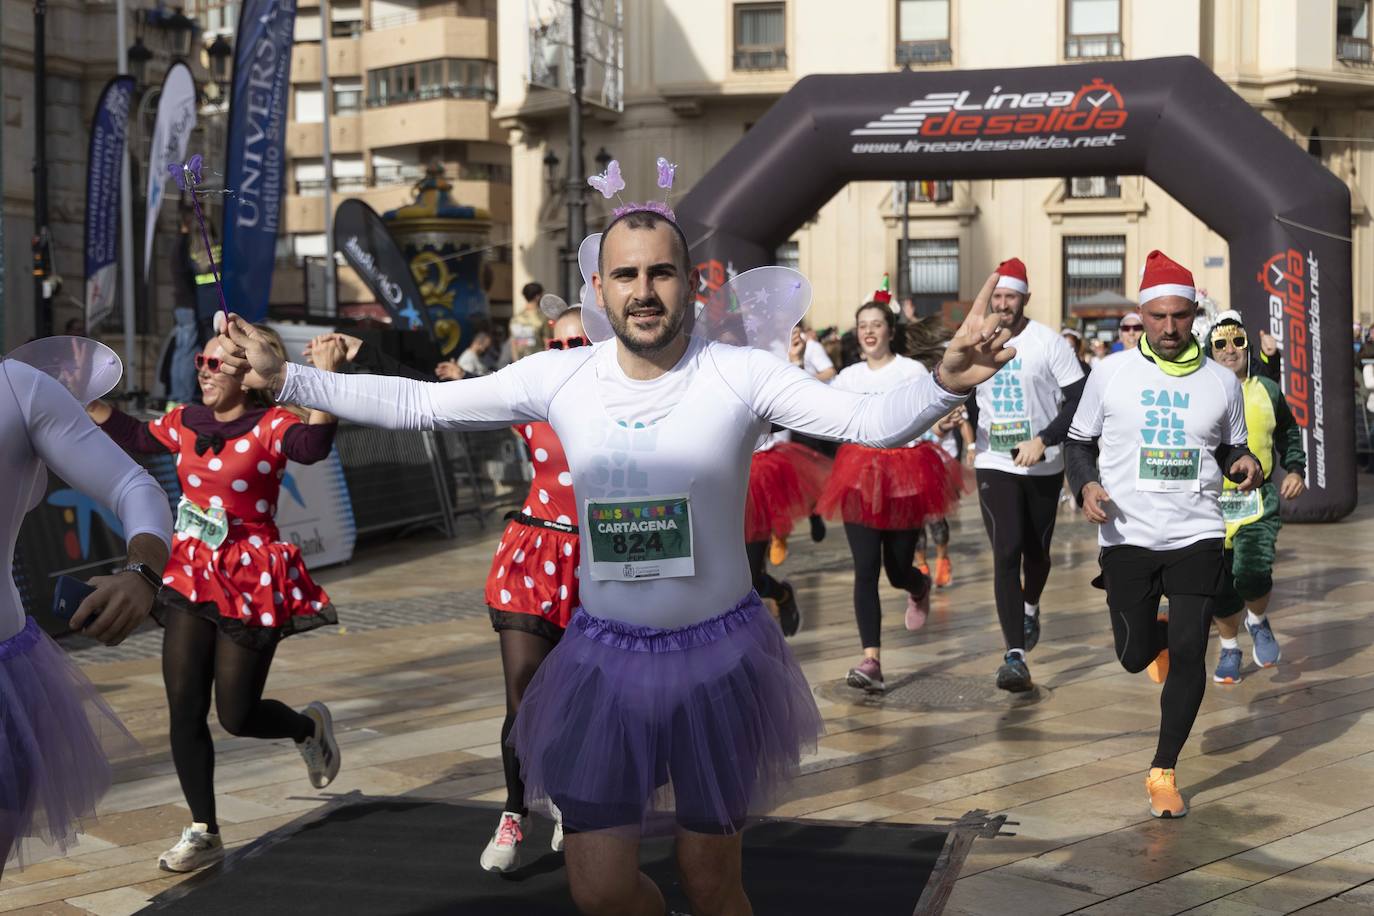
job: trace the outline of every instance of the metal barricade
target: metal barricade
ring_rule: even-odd
[[[433,432],[394,432],[341,423],[335,441],[341,458],[353,508],[358,535],[430,525],[437,527],[448,537],[453,537],[453,511],[440,448]]]

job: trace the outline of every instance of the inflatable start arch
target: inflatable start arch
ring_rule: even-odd
[[[849,181],[860,180],[1028,178],[1142,174],[1155,182],[1230,243],[1230,306],[1240,309],[1250,327],[1266,327],[1282,343],[1284,392],[1304,435],[1309,462],[1307,495],[1284,507],[1288,519],[1334,521],[1352,510],[1356,500],[1352,394],[1350,201],[1347,187],[1262,117],[1196,58],[1181,58],[1020,69],[816,76],[801,79],[675,207],[708,285],[720,285],[728,268],[739,271],[772,262],[772,252]]]

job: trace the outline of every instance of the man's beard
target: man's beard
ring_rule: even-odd
[[[1157,354],[1172,361],[1182,354],[1187,348],[1192,336],[1182,336],[1175,344],[1163,340],[1150,342],[1151,349]]]
[[[675,318],[668,308],[655,298],[651,300],[627,302],[623,309],[618,315],[611,309],[606,310],[613,332],[622,344],[630,351],[637,354],[649,354],[661,351],[671,344],[680,333],[687,314],[687,308],[680,309]],[[656,305],[663,310],[663,323],[659,332],[654,338],[646,341],[632,337],[629,326],[629,314],[634,308]]]

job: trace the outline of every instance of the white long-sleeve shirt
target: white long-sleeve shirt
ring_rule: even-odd
[[[488,377],[436,384],[376,376],[338,375],[290,364],[280,400],[318,408],[355,422],[389,429],[497,428],[528,421],[550,421],[566,451],[578,501],[584,547],[579,571],[581,599],[589,614],[659,628],[685,627],[734,607],[751,589],[741,522],[752,450],[772,422],[814,436],[884,447],[897,447],[917,436],[963,399],[940,388],[928,374],[878,395],[862,395],[837,389],[762,351],[693,339],[676,367],[651,382],[628,379],[618,365],[615,340],[572,350],[538,352]],[[605,519],[629,517],[625,502],[647,502],[658,514],[646,519],[643,537],[651,537],[655,526],[678,525],[690,531],[691,571],[684,574],[682,562],[606,564],[596,562],[596,538],[634,537],[635,531]]]
[[[1135,349],[1112,353],[1089,375],[1068,436],[1083,443],[1098,439],[1100,483],[1111,498],[1107,522],[1098,527],[1101,546],[1130,545],[1156,550],[1178,549],[1204,539],[1224,537],[1225,526],[1219,500],[1222,489],[1222,472],[1213,453],[1221,445],[1245,445],[1247,436],[1243,396],[1236,375],[1209,359],[1192,374],[1180,377],[1169,376]]]
[[[172,521],[167,495],[154,479],[91,421],[82,406],[56,381],[37,369],[15,360],[0,361],[0,471],[6,483],[0,487],[0,540],[3,544],[7,570],[12,567],[14,551],[23,517],[41,501],[46,484],[44,466],[49,467],[71,486],[92,497],[119,516],[127,541],[139,534],[152,534],[170,545]],[[24,627],[25,613],[15,583],[7,577],[7,588],[0,589],[0,640],[10,638]]]

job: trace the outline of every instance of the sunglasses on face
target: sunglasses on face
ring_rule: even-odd
[[[589,345],[588,339],[583,336],[570,336],[565,338],[552,338],[547,343],[547,348],[553,350],[569,349]]]
[[[1248,338],[1243,334],[1232,337],[1216,337],[1212,339],[1211,343],[1214,350],[1219,351],[1225,349],[1228,343],[1236,349],[1246,349],[1248,346]]]
[[[197,371],[205,369],[212,373],[219,372],[222,364],[221,358],[212,356],[208,357],[203,354],[196,354],[194,358],[195,367]]]
[[[1122,325],[1120,328],[1121,332],[1126,333],[1139,333],[1143,331],[1143,325]]]

